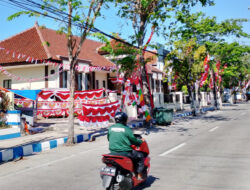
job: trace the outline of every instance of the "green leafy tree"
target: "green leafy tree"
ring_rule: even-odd
[[[83,43],[93,27],[96,19],[100,14],[101,7],[108,1],[104,0],[89,0],[85,1],[77,0],[40,0],[41,4],[37,4],[37,2],[33,1],[28,1],[23,4],[24,8],[26,8],[26,11],[22,11],[15,14],[9,17],[9,20],[18,17],[23,14],[31,16],[39,16],[41,15],[54,18],[58,21],[61,22],[61,26],[58,30],[62,35],[66,35],[67,39],[67,43],[68,55],[70,66],[70,87],[69,122],[68,139],[67,144],[74,144],[74,104],[75,82],[75,76],[78,57]],[[74,30],[79,36],[74,36]]]
[[[6,112],[10,107],[10,101],[9,97],[6,93],[6,92],[0,90],[0,128],[7,128],[8,126],[6,124],[6,120],[7,120],[6,116]]]
[[[181,41],[175,41],[173,45],[173,51],[170,52],[167,56],[166,66],[167,70],[171,69],[173,74],[171,75],[178,75],[176,83],[177,81],[178,86],[177,86],[180,91],[182,87],[182,86],[186,86],[189,96],[193,99],[194,98],[192,93],[194,90],[194,85],[195,83],[199,78],[203,68],[202,67],[204,58],[206,55],[206,49],[205,45],[201,46],[197,43],[195,39],[191,39],[187,41],[179,40]]]
[[[139,59],[141,70],[141,77],[143,85],[143,92],[145,99],[146,105],[150,105],[149,88],[147,81],[146,69],[146,65],[147,61],[146,62],[142,51],[145,44],[145,38],[147,31],[148,27],[154,28],[157,33],[159,34],[164,31],[167,30],[166,21],[170,18],[172,13],[178,10],[186,11],[196,4],[200,3],[204,6],[213,4],[213,0],[188,0],[190,1],[182,0],[168,0],[164,1],[160,0],[114,0],[116,3],[116,5],[119,9],[118,14],[120,17],[125,19],[131,23],[133,27],[134,31],[134,35],[131,36],[132,42],[138,46],[141,51],[139,53]]]
[[[227,68],[224,70],[222,78],[223,78],[223,86],[226,88],[230,88],[235,87],[239,85],[239,82],[241,82],[249,80],[250,72],[250,46],[244,45],[242,45],[236,42],[230,43],[225,42],[221,42],[213,45],[211,49],[211,53],[212,51],[215,58],[215,59],[220,60],[221,60],[221,64],[222,66],[227,65]]]
[[[184,76],[179,78],[178,82],[181,84],[186,83],[190,96],[192,93],[191,89],[195,81],[200,78],[200,75],[203,70],[203,66],[202,62],[207,54],[213,55],[213,48],[215,43],[224,42],[226,37],[232,36],[241,37],[249,37],[249,35],[243,32],[241,23],[247,21],[246,19],[231,19],[223,21],[219,23],[217,22],[216,17],[206,17],[204,13],[200,12],[191,14],[190,12],[184,12],[178,11],[176,14],[176,25],[172,27],[170,31],[166,36],[170,38],[170,43],[174,44],[172,47],[172,51],[167,58],[168,61],[172,59],[172,64],[168,65],[173,67],[174,72],[178,72],[180,76]],[[183,58],[180,60],[186,60],[184,68],[180,68],[178,57],[175,57],[175,52],[179,52],[178,51],[182,53]],[[179,51],[180,47],[175,45],[180,44],[184,46],[188,44],[189,50],[186,54],[185,48]],[[193,41],[197,42],[195,46],[188,43]],[[210,64],[210,68],[214,68],[214,66],[211,60]]]

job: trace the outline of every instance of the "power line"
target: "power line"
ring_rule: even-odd
[[[39,14],[45,17],[46,17],[60,21],[64,23],[68,23],[68,19],[66,18],[70,15],[69,14],[65,12],[50,4],[46,4],[47,6],[40,4],[31,0],[2,0],[3,3],[9,4],[12,6],[20,8],[24,10],[33,12],[37,14]],[[115,37],[104,32],[93,26],[90,30],[91,32],[95,33],[97,32],[104,35],[105,36],[122,43],[134,48],[139,49],[141,48],[121,39]],[[72,25],[82,28],[87,28],[86,23],[85,24],[85,25],[81,23],[73,22]],[[146,51],[155,55],[162,56],[164,57],[164,55],[159,54],[155,52],[148,50],[144,50],[140,49],[143,51]],[[47,13],[43,13],[35,9],[44,10],[50,13],[50,15]]]

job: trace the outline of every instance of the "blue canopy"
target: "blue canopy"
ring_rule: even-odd
[[[41,90],[17,90],[7,89],[10,91],[16,94],[25,98],[31,99],[32,100],[36,100],[38,92],[39,94]]]

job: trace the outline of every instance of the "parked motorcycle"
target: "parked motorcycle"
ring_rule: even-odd
[[[143,178],[139,179],[135,176],[137,176],[136,169],[136,163],[135,163],[128,157],[117,155],[108,154],[104,154],[102,158],[103,163],[107,165],[101,169],[100,174],[102,179],[103,185],[103,187],[107,190],[130,190],[136,186],[137,186],[147,180],[148,175],[150,167],[150,164],[149,149],[146,141],[142,141],[144,142],[138,147],[131,145],[134,150],[143,152],[144,156],[144,163]],[[142,139],[141,135],[136,135],[135,134],[136,138]]]

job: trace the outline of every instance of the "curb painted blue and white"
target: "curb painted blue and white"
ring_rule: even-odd
[[[66,143],[68,139],[68,137],[63,137],[61,138],[55,139],[38,143],[35,143],[22,146],[15,147],[13,148],[5,149],[1,151],[0,152],[0,163],[6,162],[18,159],[23,157],[26,156],[34,155],[34,154],[52,149],[59,147]],[[74,138],[74,142],[76,143],[80,143],[85,141],[89,141],[95,133],[92,133],[88,134],[80,134],[75,136]]]
[[[4,140],[14,138],[20,137],[21,136],[20,129],[18,128],[9,128],[5,129],[1,129],[0,132],[0,140]]]
[[[187,112],[180,114],[175,115],[174,117],[184,117],[192,115],[192,111],[188,111],[190,112]],[[216,109],[213,107],[205,107],[207,108],[202,108],[201,111],[204,112],[210,111],[214,111]]]
[[[59,147],[66,143],[68,139],[68,137],[64,137],[60,138],[47,141],[36,143],[25,145],[7,149],[0,151],[0,164],[6,162],[22,158],[22,157],[34,155],[34,154],[52,149]],[[108,132],[108,130],[101,130],[103,131],[99,131],[87,134],[81,134],[77,135],[73,138],[75,143],[79,143],[87,141],[91,141],[95,138],[99,136],[106,135]],[[138,122],[140,123],[132,124],[131,126],[132,128],[137,127],[141,127],[143,123],[144,122]]]
[[[5,123],[13,128],[18,128],[20,126],[21,122],[20,118],[21,112],[20,110],[7,110],[6,116],[7,122]]]
[[[137,123],[128,124],[129,127],[132,128],[136,128],[143,127],[143,122],[135,122]]]

